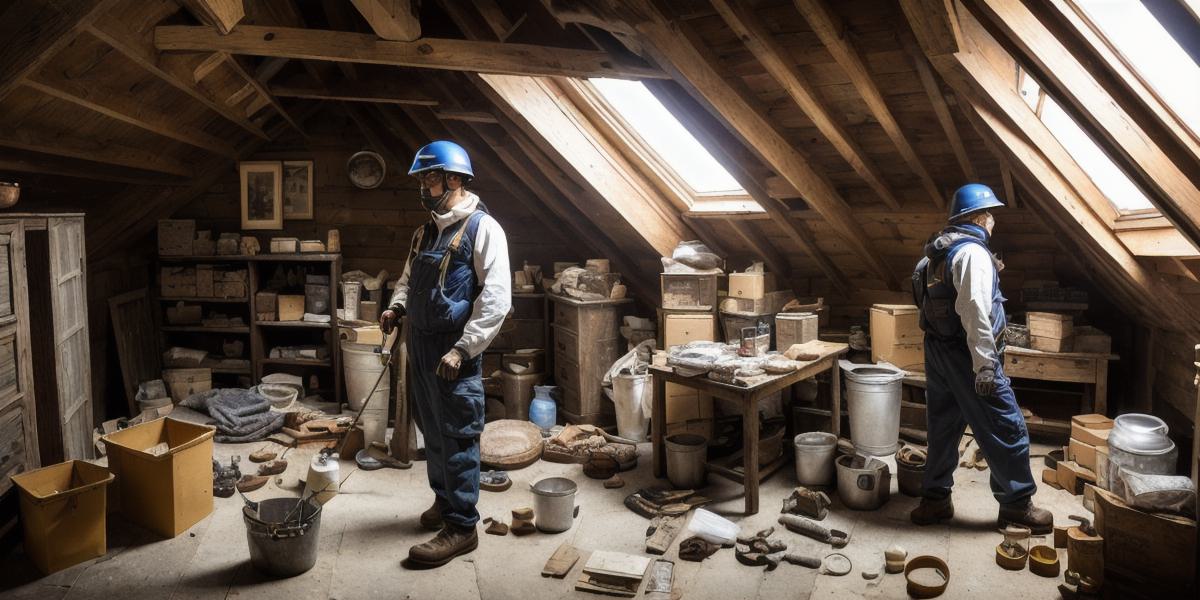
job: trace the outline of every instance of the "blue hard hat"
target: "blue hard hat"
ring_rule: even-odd
[[[965,216],[985,210],[1004,206],[1003,202],[998,198],[989,186],[978,183],[969,183],[959,188],[954,194],[950,207],[948,221],[954,221]]]
[[[442,170],[467,176],[473,179],[473,171],[467,151],[459,145],[450,141],[440,140],[429,143],[418,150],[408,173],[410,176],[430,170]]]

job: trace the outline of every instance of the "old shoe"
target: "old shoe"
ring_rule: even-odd
[[[951,519],[954,515],[954,509],[951,497],[949,495],[942,499],[922,498],[919,505],[911,511],[910,516],[912,523],[919,525],[930,525],[939,523],[943,521]]]
[[[419,521],[422,528],[429,531],[439,531],[443,526],[443,522],[441,514],[445,504],[439,499],[435,499],[433,505],[428,509],[421,513]]]
[[[1021,525],[1030,529],[1032,535],[1049,535],[1053,530],[1053,515],[1047,510],[1035,506],[1030,499],[1026,499],[1010,504],[1002,504],[999,509],[997,524],[999,528],[1004,528],[1010,525]]]
[[[478,545],[478,536],[474,526],[467,528],[447,524],[432,540],[411,547],[409,553],[409,560],[424,566],[440,566],[460,555],[468,553],[476,549]]]

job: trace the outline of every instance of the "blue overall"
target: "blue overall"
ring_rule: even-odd
[[[480,288],[473,264],[473,245],[483,212],[479,210],[448,228],[439,237],[434,223],[428,223],[411,263],[406,311],[409,327],[407,343],[416,421],[424,437],[429,484],[442,508],[442,521],[463,528],[474,527],[480,518],[475,506],[479,497],[480,451],[479,440],[484,424],[484,397],[481,373],[482,356],[463,360],[457,380],[448,381],[435,374],[441,359],[460,340]],[[448,248],[457,236],[461,244],[456,251]]]
[[[925,496],[936,500],[950,495],[954,473],[959,461],[958,445],[968,424],[988,463],[993,494],[1001,504],[1015,503],[1031,496],[1037,490],[1029,464],[1029,439],[1025,423],[998,355],[995,365],[995,391],[989,397],[976,394],[972,355],[961,320],[954,307],[958,292],[950,278],[951,265],[956,254],[967,244],[976,244],[988,250],[988,233],[981,227],[969,224],[949,226],[939,234],[940,244],[931,243],[926,246],[926,258],[920,262],[913,276],[915,301],[920,308],[921,327],[924,331],[928,441],[928,458],[922,483]],[[993,269],[992,327],[998,353],[1003,353],[1003,333],[1006,323],[998,271]]]

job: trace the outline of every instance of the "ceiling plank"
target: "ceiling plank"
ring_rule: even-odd
[[[228,141],[212,135],[199,128],[182,123],[177,116],[160,112],[156,107],[109,86],[103,81],[69,79],[65,72],[57,70],[47,70],[29,76],[25,85],[39,92],[167,138],[231,158],[237,155],[236,149]]]
[[[900,284],[895,273],[871,245],[868,237],[844,200],[827,178],[813,168],[801,154],[776,130],[768,118],[738,90],[731,86],[677,25],[671,23],[647,0],[626,0],[626,4],[635,11],[631,18],[644,46],[659,58],[658,63],[674,70],[676,81],[694,88],[724,119],[768,164],[800,191],[807,203],[824,217],[836,233],[863,262],[869,271],[877,275],[892,289],[899,289]]]
[[[335,83],[329,86],[314,84],[310,81],[290,80],[282,83],[271,85],[269,89],[272,94],[278,97],[304,98],[308,99],[427,106],[438,106],[438,101],[416,85],[398,84],[393,81],[375,81],[370,84],[344,81]]]
[[[925,55],[913,39],[902,32],[899,36],[902,45],[911,58],[919,78],[934,111],[936,117],[949,143],[966,181],[977,181],[977,174],[967,152],[961,136],[950,112],[940,84],[932,70]]]
[[[937,207],[941,208],[945,206],[944,194],[935,182],[888,107],[878,86],[870,74],[858,49],[846,35],[846,29],[831,9],[826,0],[793,0],[796,6],[837,62],[846,73],[873,115],[921,183],[922,187]]]
[[[162,50],[219,51],[241,54],[283,57],[297,59],[376,64],[496,74],[581,77],[603,77],[635,79],[666,77],[661,71],[597,51],[492,42],[425,38],[415,42],[382,41],[369,34],[280,27],[242,26],[225,37],[206,27],[186,26],[158,26],[155,31],[155,45]]]
[[[1155,136],[1143,129],[1031,11],[1022,3],[979,0],[969,4],[984,23],[1001,34],[999,39],[1082,127],[1093,136],[1095,140],[1148,196],[1152,203],[1195,244],[1200,244],[1200,172],[1194,181],[1160,148]]]
[[[815,89],[788,57],[786,50],[778,43],[762,21],[743,0],[713,0],[713,5],[724,20],[790,97],[813,122],[818,129],[885,204],[892,208],[900,208],[899,201],[888,186],[878,168],[853,138],[820,101]]]
[[[901,5],[907,20],[926,56],[935,57],[959,52],[963,46],[962,34],[956,12],[956,0],[901,0]]]
[[[186,9],[201,22],[214,28],[222,34],[228,34],[245,16],[243,0],[180,0]]]
[[[303,137],[308,138],[307,134],[293,118],[274,95],[268,90],[267,86],[256,77],[245,63],[244,57],[225,54],[227,62],[231,68],[253,88],[255,92],[281,116],[285,122],[289,125]],[[248,112],[248,116],[258,111]]]
[[[146,171],[126,169],[104,164],[70,158],[43,155],[29,156],[5,150],[0,152],[0,171],[44,174],[91,180],[133,184],[138,185],[161,185],[181,184],[185,181],[177,176],[160,174]]]
[[[21,82],[25,77],[37,71],[60,51],[73,41],[80,30],[113,6],[116,0],[78,0],[67,2],[48,2],[32,0],[18,0],[0,12],[0,63],[0,101],[4,100]]]
[[[380,38],[393,41],[411,42],[421,37],[421,23],[412,0],[350,0]]]
[[[88,32],[112,47],[134,63],[158,78],[195,99],[211,110],[259,138],[265,140],[269,139],[263,129],[249,120],[237,109],[226,104],[213,93],[194,82],[196,64],[192,57],[160,55],[149,39],[130,29],[129,24],[115,19],[101,18],[87,28]],[[203,27],[215,35],[220,35],[208,28]]]
[[[192,178],[194,171],[192,165],[167,155],[160,151],[128,146],[109,140],[99,140],[79,137],[70,133],[39,132],[26,127],[16,129],[0,128],[0,146],[58,156],[62,156]]]

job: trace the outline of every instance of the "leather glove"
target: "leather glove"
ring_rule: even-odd
[[[457,379],[460,368],[464,358],[464,354],[458,347],[453,348],[442,357],[435,373],[443,379],[450,381]]]
[[[977,374],[975,380],[975,390],[978,395],[983,396],[991,396],[995,390],[995,373],[993,368],[989,367],[983,367]]]
[[[403,314],[403,309],[396,310],[394,309],[388,309],[383,312],[380,319],[380,324],[382,332],[386,335],[391,333],[398,323]]]

